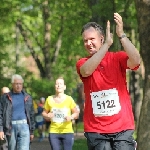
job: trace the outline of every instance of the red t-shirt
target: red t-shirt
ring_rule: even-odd
[[[84,131],[87,132],[108,133],[113,133],[118,132],[129,129],[134,129],[134,119],[132,111],[132,107],[129,94],[127,89],[126,76],[126,69],[130,69],[127,66],[127,61],[128,57],[126,53],[122,51],[118,52],[107,52],[105,56],[93,73],[93,74],[87,77],[82,77],[80,73],[80,68],[89,58],[90,57],[80,59],[77,63],[76,65],[77,71],[84,85],[85,99],[84,120]],[[111,116],[107,116],[97,117],[93,114],[92,102],[90,93],[105,90],[114,89],[114,88],[118,91],[119,101],[121,108],[121,109],[118,113]]]

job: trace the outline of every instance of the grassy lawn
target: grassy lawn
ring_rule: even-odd
[[[87,146],[86,139],[84,138],[81,138],[77,139],[74,141],[73,150],[87,150]],[[83,127],[83,122],[79,122],[77,125],[77,129],[75,125],[73,125],[74,129],[75,134],[77,130],[78,134],[80,132],[84,132]]]
[[[74,131],[76,134],[76,130],[78,132],[84,132],[83,126],[83,122],[79,122],[77,125],[77,127],[74,123],[73,126]]]
[[[87,146],[86,139],[77,139],[74,141],[73,150],[87,150]]]

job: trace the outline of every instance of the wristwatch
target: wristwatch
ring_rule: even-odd
[[[121,39],[127,36],[126,35],[125,33],[121,35],[122,36],[118,38]]]

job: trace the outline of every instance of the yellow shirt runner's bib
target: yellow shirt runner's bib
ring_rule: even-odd
[[[66,117],[68,113],[68,109],[66,108],[52,108],[52,112],[54,113],[54,117],[52,119],[53,123],[54,122],[62,123],[65,122],[65,117]]]

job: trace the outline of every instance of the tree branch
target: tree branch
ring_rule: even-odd
[[[40,73],[41,77],[45,77],[45,71],[41,63],[39,58],[38,57],[38,56],[35,52],[34,50],[31,42],[27,35],[28,28],[27,30],[26,28],[27,31],[24,30],[23,27],[21,20],[17,20],[16,25],[19,29],[21,34],[23,37],[26,44],[29,49],[31,54],[35,61],[40,71]]]
[[[53,66],[56,62],[57,58],[59,54],[59,51],[61,47],[62,39],[63,25],[63,16],[61,16],[61,25],[60,29],[58,33],[58,39],[55,45],[55,51],[53,56],[51,60]]]

